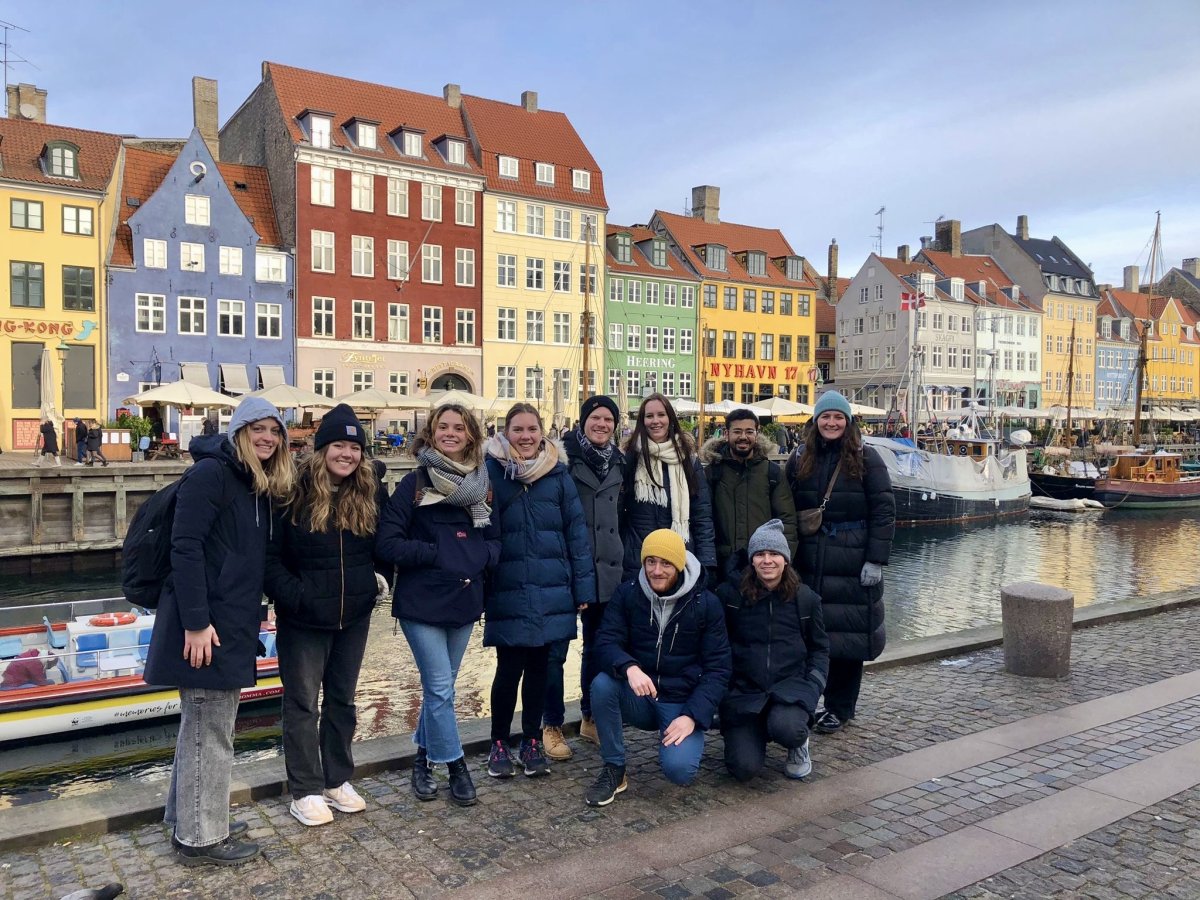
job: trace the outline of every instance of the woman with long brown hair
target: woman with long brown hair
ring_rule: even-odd
[[[625,446],[626,464],[625,511],[623,526],[624,579],[635,578],[640,568],[640,550],[645,537],[655,530],[671,529],[682,537],[687,548],[712,575],[716,568],[715,540],[708,486],[691,436],[681,429],[674,407],[664,395],[656,393],[645,398],[638,411],[634,429]]]

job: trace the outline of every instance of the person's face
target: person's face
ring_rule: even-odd
[[[751,561],[754,569],[759,579],[768,589],[772,589],[778,585],[781,580],[786,564],[785,556],[770,550],[764,550],[755,553]]]
[[[668,438],[670,424],[665,405],[660,401],[654,400],[647,403],[643,411],[643,422],[649,437],[657,443],[665,442]]]
[[[679,569],[671,563],[661,558],[654,556],[649,556],[644,560],[643,565],[647,580],[653,590],[660,595],[668,593],[677,581]]]
[[[596,446],[601,447],[607,444],[611,440],[615,430],[615,421],[613,415],[607,408],[599,407],[589,415],[584,424],[584,433],[589,442]]]
[[[820,435],[827,440],[834,440],[840,438],[845,432],[847,425],[846,417],[842,412],[834,410],[824,411],[818,418],[817,425]]]
[[[353,473],[361,463],[363,452],[359,444],[353,441],[335,441],[326,446],[325,461],[329,475],[334,484],[339,484]]]
[[[281,443],[283,434],[281,426],[274,418],[263,418],[245,426],[256,457],[262,462],[269,460]]]
[[[739,457],[748,457],[752,451],[756,443],[758,431],[756,423],[752,420],[746,419],[741,419],[732,423],[729,429],[729,445],[734,454]]]
[[[461,415],[455,411],[447,410],[440,415],[435,426],[433,437],[433,443],[435,448],[446,457],[459,462],[464,458],[469,444],[469,437],[466,425]]]
[[[531,413],[522,412],[514,416],[506,426],[505,435],[521,459],[530,459],[536,456],[540,447],[543,437],[542,429],[538,422],[537,416]]]

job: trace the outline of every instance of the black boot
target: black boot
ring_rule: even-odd
[[[459,759],[448,763],[450,799],[456,805],[465,807],[474,805],[478,798],[464,756]]]
[[[425,748],[419,747],[413,765],[411,781],[412,792],[420,801],[430,801],[436,798],[438,786],[430,765]]]

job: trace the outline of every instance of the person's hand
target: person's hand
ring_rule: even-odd
[[[657,698],[657,690],[651,678],[635,664],[627,670],[626,675],[628,683],[636,696]]]
[[[860,584],[865,587],[871,587],[879,584],[882,579],[882,567],[878,564],[869,561],[864,563],[860,576]]]
[[[183,659],[195,668],[210,665],[212,660],[212,648],[220,646],[220,640],[213,626],[209,625],[204,629],[196,631],[190,630],[185,630],[183,653]]]
[[[690,735],[694,732],[696,726],[695,722],[690,716],[680,715],[669,724],[663,733],[662,742],[663,746],[678,746]]]
[[[577,606],[577,611],[581,612],[589,607],[590,603],[582,603]]]
[[[377,572],[375,574],[377,586],[377,594],[375,600],[379,602],[387,598],[390,592],[390,586],[386,578],[381,574]]]

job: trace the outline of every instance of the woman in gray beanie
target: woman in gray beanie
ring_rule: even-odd
[[[764,768],[768,741],[778,743],[788,751],[784,771],[788,778],[803,779],[812,769],[808,738],[818,699],[825,685],[829,659],[829,645],[824,628],[819,597],[801,581],[791,564],[791,553],[780,519],[772,519],[753,532],[746,551],[749,560],[738,586],[724,582],[716,592],[725,607],[727,628],[733,653],[733,676],[720,709],[720,727],[724,738],[726,769],[740,781],[747,781]]]

